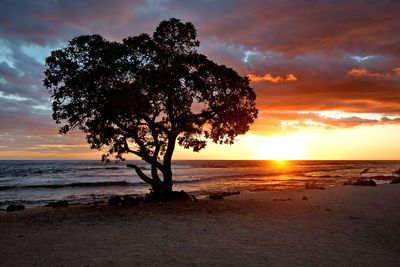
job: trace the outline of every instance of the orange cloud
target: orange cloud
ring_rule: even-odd
[[[348,72],[347,74],[351,76],[358,77],[368,76],[369,77],[389,77],[391,76],[387,73],[371,72],[366,69],[358,69],[354,68],[349,71]],[[400,72],[400,69],[399,70]]]
[[[297,81],[298,80],[297,77],[296,77],[292,74],[291,73],[286,76],[286,81]]]
[[[400,125],[400,117],[396,115],[388,117],[382,116],[370,116],[370,114],[364,113],[365,114],[340,113],[345,117],[333,117],[317,112],[303,112],[279,111],[273,112],[265,110],[260,110],[260,117],[251,128],[252,132],[257,135],[269,135],[282,134],[295,131],[305,131],[315,129],[347,129],[359,126],[368,126],[392,124]]]
[[[296,81],[298,80],[297,77],[290,73],[286,75],[286,78],[280,77],[282,76],[277,76],[273,77],[271,74],[267,73],[262,76],[260,76],[253,74],[249,74],[247,75],[251,81],[255,82],[266,81],[274,83],[289,82]]]
[[[400,77],[400,67],[398,67],[391,70],[394,71],[398,77],[399,75]]]

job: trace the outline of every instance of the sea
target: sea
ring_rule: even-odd
[[[305,188],[305,184],[312,184],[323,187],[338,186],[351,179],[366,178],[374,179],[378,184],[389,183],[393,176],[392,172],[400,167],[400,161],[314,161],[310,160],[288,161],[237,160],[175,160],[173,164],[173,170],[174,190],[183,190],[199,197],[204,197],[211,193],[226,191],[239,191],[243,193],[258,191],[294,189]],[[5,208],[10,204],[23,204],[26,208],[42,206],[50,202],[66,200],[71,204],[82,204],[100,201],[106,201],[111,196],[122,196],[127,195],[140,196],[149,192],[150,187],[137,176],[133,169],[125,167],[128,163],[138,165],[144,172],[150,174],[150,166],[142,161],[130,161],[105,163],[100,161],[90,160],[1,160],[0,165],[0,208]]]

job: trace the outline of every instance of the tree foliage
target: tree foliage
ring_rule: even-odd
[[[199,151],[205,147],[207,138],[218,144],[233,144],[236,136],[247,132],[257,116],[255,101],[256,96],[249,84],[248,78],[240,76],[232,69],[214,62],[196,51],[199,44],[194,26],[190,23],[183,23],[176,19],[170,19],[159,24],[152,36],[145,34],[126,38],[121,42],[108,41],[99,35],[82,35],[71,40],[66,48],[53,51],[46,61],[44,85],[50,89],[53,100],[53,118],[57,124],[63,124],[59,131],[64,134],[73,129],[81,129],[86,135],[87,141],[93,149],[108,148],[108,153],[104,158],[111,156],[123,159],[124,154],[131,153],[141,158],[152,166],[151,177],[143,173],[137,166],[131,165],[142,179],[151,184],[155,191],[172,191],[171,161],[176,143],[188,149]]]

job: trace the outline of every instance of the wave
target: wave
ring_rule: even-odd
[[[80,183],[60,184],[40,184],[34,185],[12,186],[0,186],[0,190],[22,189],[25,188],[57,188],[78,187],[96,187],[117,186],[136,186],[141,184],[145,184],[145,182],[138,181],[138,182],[115,181],[114,181],[106,181],[102,182],[84,182]]]
[[[133,186],[142,182],[135,183],[131,183],[124,181],[117,181],[109,182],[105,181],[107,182],[86,182],[80,183],[60,184],[52,184],[32,185],[27,185],[22,187],[31,188],[55,188],[74,187],[88,187],[107,186]]]
[[[301,176],[308,177],[312,179],[319,178],[346,178],[348,177],[337,175],[298,175]]]
[[[0,178],[5,177],[11,176],[13,177],[17,177],[36,176],[44,174],[47,174],[62,173],[66,171],[62,169],[33,169],[29,168],[27,169],[7,170],[4,171],[4,170],[0,172]]]
[[[99,166],[101,167],[96,167],[84,168],[76,169],[80,171],[85,171],[100,170],[111,170],[122,169],[121,167],[111,166],[107,167]]]
[[[111,166],[107,167],[99,166],[101,167],[96,167],[84,168],[78,169],[81,170],[85,171],[98,170],[113,170],[124,169],[128,169],[130,168],[119,166],[120,167],[115,166]],[[172,166],[171,169],[190,169],[190,166]],[[139,168],[143,170],[151,170],[151,166],[140,166]]]
[[[190,169],[190,166],[171,166],[171,169]],[[144,166],[140,167],[140,169],[145,170],[151,170],[151,166]]]
[[[49,173],[60,173],[65,171],[61,169],[56,169],[54,170],[50,170]]]
[[[83,182],[79,183],[59,184],[41,184],[33,185],[11,186],[0,186],[0,191],[16,189],[43,188],[57,189],[57,188],[80,187],[97,187],[120,186],[132,186],[149,185],[143,181],[128,182],[126,181],[103,181],[101,182]],[[186,179],[182,179],[174,180],[174,183],[186,183],[199,181],[201,179],[188,178]]]
[[[171,169],[190,169],[190,167],[188,166],[172,166]]]
[[[196,182],[204,179],[194,178],[185,178],[183,179],[177,179],[173,180],[173,183],[183,183],[192,182]]]
[[[0,191],[8,190],[17,188],[17,186],[0,186]]]

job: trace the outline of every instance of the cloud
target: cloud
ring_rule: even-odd
[[[394,71],[398,77],[399,75],[400,77],[400,67],[398,67],[391,70]]]
[[[348,75],[356,77],[362,77],[366,76],[371,77],[389,77],[391,76],[387,73],[371,72],[369,70],[365,69],[357,69],[356,68],[349,70],[347,73]]]
[[[247,75],[251,81],[255,82],[266,81],[274,83],[278,83],[287,82],[297,81],[297,79],[294,75],[290,73],[286,75],[286,78],[280,77],[282,76],[276,76],[274,77],[270,74],[268,73],[261,76],[260,76],[253,74],[249,74]]]
[[[117,3],[105,0],[71,1],[64,0],[56,1],[3,0],[0,12],[0,137],[0,146],[10,148],[35,147],[39,145],[54,145],[69,144],[78,146],[85,143],[83,135],[65,135],[61,141],[57,134],[57,128],[51,117],[49,94],[42,84],[45,57],[51,50],[63,47],[72,37],[83,34],[98,33],[111,40],[119,41],[126,37],[146,32],[151,33],[161,20],[173,17],[192,22],[196,26],[201,43],[200,51],[216,62],[232,67],[242,75],[248,75],[257,94],[257,105],[261,116],[251,129],[260,134],[269,134],[287,130],[320,128],[327,129],[398,123],[400,112],[400,67],[396,67],[400,59],[400,15],[400,2],[387,0],[377,1],[328,1],[291,0],[271,1],[258,0],[244,1],[176,0],[170,1],[122,0]],[[318,111],[336,111],[365,114],[382,114],[377,118],[353,115],[342,118],[331,118],[318,115]]]
[[[310,52],[321,51],[328,54],[337,53],[341,51],[347,51],[353,53],[391,53],[398,49],[398,39],[396,34],[400,20],[398,14],[400,3],[396,1],[385,0],[381,1],[309,1],[305,0],[294,3],[290,0],[274,1],[252,0],[254,1],[219,1],[212,4],[213,8],[209,8],[209,1],[167,1],[159,3],[168,10],[174,9],[174,13],[190,19],[200,26],[201,31],[216,38],[222,42],[242,45],[262,51],[272,51],[294,56]],[[357,16],[353,15],[357,12]]]
[[[286,77],[286,81],[297,81],[298,80],[297,77],[296,77],[292,74],[288,74]]]
[[[17,2],[10,0],[6,0],[2,2],[2,8],[0,12],[0,35],[29,43],[33,43],[41,45],[51,43],[61,38],[70,38],[77,33],[96,32],[101,31],[110,33],[106,36],[111,36],[121,28],[128,24],[130,18],[135,15],[135,11],[147,1],[139,1],[120,0],[117,4],[106,0],[70,1],[66,0],[54,1],[36,1],[22,0]]]
[[[351,128],[361,126],[369,126],[389,124],[400,124],[400,116],[392,116],[391,118],[381,115],[373,115],[365,113],[354,114],[342,112],[337,114],[341,116],[327,115],[323,112],[291,112],[289,111],[285,112],[277,111],[270,112],[266,111],[262,111],[259,118],[252,127],[252,132],[259,135],[269,135],[284,134],[295,131],[313,130],[317,129],[322,130],[338,129]]]

